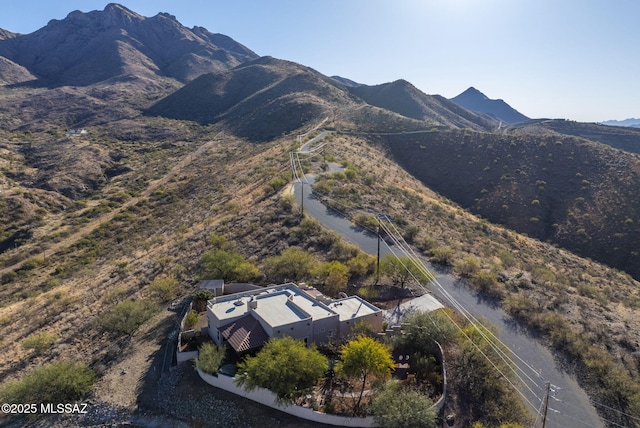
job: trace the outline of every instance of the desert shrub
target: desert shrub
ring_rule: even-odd
[[[334,295],[340,291],[344,291],[346,289],[348,281],[348,267],[338,261],[332,261],[321,264],[318,270],[318,275],[323,284],[325,294]]]
[[[474,275],[480,269],[480,265],[478,261],[475,257],[471,256],[467,256],[461,260],[455,262],[453,267],[455,272],[459,275],[463,277],[468,278]]]
[[[376,396],[373,400],[371,406],[374,417],[378,426],[392,428],[413,428],[411,427],[433,428],[437,428],[437,414],[432,402],[429,398],[418,392],[413,390],[404,388],[397,382],[392,381],[387,383],[382,390]]]
[[[216,373],[222,364],[226,355],[226,349],[224,346],[220,347],[212,343],[204,343],[199,350],[198,356],[195,361],[195,364],[197,368],[204,372],[212,375]]]
[[[124,299],[127,294],[127,290],[122,286],[117,286],[105,292],[104,299],[105,303],[112,304]]]
[[[433,278],[431,274],[425,272],[424,267],[419,265],[411,258],[402,256],[398,257],[392,254],[388,254],[382,258],[380,265],[380,271],[392,280],[394,284],[398,284],[403,288],[407,282],[416,281],[421,284],[426,284]]]
[[[455,254],[451,248],[445,247],[437,247],[431,249],[432,260],[436,263],[444,265],[451,265],[453,259]]]
[[[322,232],[322,227],[319,222],[313,219],[308,218],[304,218],[297,227],[294,228],[291,233],[297,236],[302,239],[317,235]]]
[[[376,257],[360,252],[354,257],[353,257],[346,262],[349,272],[349,276],[353,278],[361,278],[365,277],[374,273],[376,269]]]
[[[242,255],[234,251],[217,250],[205,252],[202,257],[200,263],[200,275],[201,279],[222,279],[226,281],[232,281],[245,282],[250,281],[256,277],[259,273],[258,269],[253,263],[246,261]]]
[[[355,167],[351,166],[344,171],[345,178],[351,181],[353,180],[358,176],[359,172]]]
[[[331,245],[330,251],[329,249],[327,256],[330,259],[339,261],[344,262],[356,256],[359,252],[359,248],[356,245],[348,244],[338,239]]]
[[[73,402],[79,400],[90,391],[97,378],[96,374],[85,364],[81,362],[60,362],[38,367],[25,374],[21,379],[4,383],[0,392],[1,401],[11,403],[58,403]]]
[[[375,231],[378,227],[378,222],[375,216],[366,214],[357,214],[353,220],[355,224],[371,231]]]
[[[46,260],[42,257],[33,257],[27,260],[21,265],[20,270],[32,270],[44,264]]]
[[[138,328],[158,311],[158,306],[152,302],[145,300],[128,300],[116,304],[110,308],[96,319],[96,325],[100,330],[118,334],[133,335]]]
[[[197,323],[199,319],[199,313],[194,310],[190,310],[185,317],[184,321],[184,325],[185,329],[190,329],[194,327]]]
[[[405,228],[403,232],[403,236],[407,242],[412,243],[414,242],[420,231],[420,227],[414,225],[410,225]]]
[[[157,278],[153,280],[150,286],[151,292],[162,301],[167,301],[171,300],[175,297],[177,289],[178,281],[177,279],[169,277],[163,277],[161,278]]]
[[[476,272],[470,276],[469,281],[473,286],[477,287],[480,291],[487,292],[491,292],[497,286],[498,282],[496,274],[488,270],[484,269]]]
[[[281,177],[277,177],[272,179],[267,183],[267,193],[271,194],[275,193],[281,189],[287,184],[287,180]]]
[[[514,256],[508,251],[503,249],[498,251],[498,255],[504,267],[508,269],[509,268],[514,267],[516,263],[516,260]]]
[[[10,271],[3,274],[2,275],[0,282],[3,284],[7,284],[13,281],[17,278],[18,274],[14,271]]]
[[[295,248],[290,248],[283,251],[280,255],[267,258],[264,262],[265,271],[271,281],[297,281],[306,279],[312,275],[312,272],[318,264],[316,257],[312,254],[301,249]]]
[[[468,403],[468,411],[472,420],[481,422],[489,426],[494,427],[506,422],[520,423],[526,426],[532,426],[527,410],[512,386],[513,379],[509,380],[502,376],[496,376],[496,367],[504,373],[508,373],[505,367],[506,363],[498,359],[488,360],[486,355],[492,355],[491,346],[501,346],[497,343],[491,344],[483,338],[488,332],[485,327],[468,325],[463,329],[468,340],[459,341],[460,349],[455,362],[456,375],[452,385],[458,392],[460,402]],[[483,335],[479,330],[483,330]]]
[[[59,337],[59,336],[53,333],[47,332],[43,332],[41,333],[37,333],[29,336],[24,340],[22,344],[23,348],[28,350],[33,349],[37,353],[41,353],[45,351],[51,347]]]
[[[444,309],[430,312],[422,311],[417,311],[406,316],[403,320],[403,328],[405,333],[394,337],[395,347],[405,349],[426,355],[433,353],[437,350],[436,341],[443,344],[450,342],[455,339],[456,327],[451,320],[450,309]]]

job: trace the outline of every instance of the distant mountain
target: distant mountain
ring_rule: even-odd
[[[200,27],[189,29],[183,26],[171,15],[162,13],[150,18],[144,17],[118,4],[113,3],[106,6],[104,10],[85,13],[79,11],[71,12],[64,20],[52,20],[44,27],[28,35],[15,34],[0,30],[0,78],[6,83],[17,83],[32,80],[32,84],[52,87],[68,85],[84,86],[114,78],[121,79],[161,76],[173,78],[181,82],[187,82],[205,73],[231,68],[247,60],[257,58],[256,54],[249,49],[225,36],[211,33]]]
[[[398,81],[373,86],[363,85],[347,88],[350,92],[372,105],[389,110],[407,117],[423,121],[430,121],[435,124],[446,125],[456,127],[469,127],[473,129],[489,130],[496,127],[493,122],[459,106],[443,97],[436,95],[427,95],[405,80],[396,80]]]
[[[640,154],[640,129],[629,126],[610,126],[594,123],[586,123],[560,119],[535,119],[523,124],[516,125],[514,129],[522,130],[537,135],[556,133],[579,137],[608,145],[612,147],[634,153]]]
[[[335,81],[307,67],[291,62],[268,57],[263,57],[245,63],[231,70],[203,75],[152,106],[146,113],[177,119],[184,119],[206,124],[221,122],[226,122],[236,134],[257,141],[266,141],[304,126],[308,122],[330,114],[331,105],[347,105],[352,102],[345,91],[337,86]]]
[[[509,124],[526,121],[529,118],[514,109],[501,99],[495,100],[490,99],[481,92],[473,87],[470,88],[450,100],[471,111],[488,115]]]
[[[319,121],[339,110],[345,130],[376,132],[403,132],[423,129],[430,126],[438,126],[450,128],[469,128],[485,131],[495,128],[497,123],[473,113],[442,97],[426,95],[404,80],[376,86],[347,86],[310,68],[291,62],[268,57],[263,57],[240,65],[231,70],[203,75],[174,93],[159,101],[147,110],[147,114],[194,121],[204,124],[224,122],[239,135],[255,141],[266,141],[299,128],[312,121]]]
[[[599,123],[601,124],[611,126],[615,126],[636,127],[640,127],[640,118],[628,118],[630,119],[620,120],[622,121],[616,120],[609,120],[601,122]]]

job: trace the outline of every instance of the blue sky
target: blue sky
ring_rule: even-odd
[[[438,94],[451,98],[472,85],[491,98],[501,98],[527,116],[561,118],[583,121],[594,121],[640,117],[640,0],[263,0],[180,0],[122,0],[121,4],[146,17],[165,11],[172,14],[186,27],[201,26],[213,32],[226,34],[261,55],[269,55],[307,65],[327,75],[338,75],[371,85],[405,78],[427,94]],[[19,33],[30,33],[44,26],[51,19],[62,19],[71,11],[103,10],[108,1],[80,0],[0,0],[0,28]]]

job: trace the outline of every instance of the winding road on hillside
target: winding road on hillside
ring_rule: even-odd
[[[565,372],[558,364],[549,350],[538,340],[521,327],[494,303],[483,298],[471,290],[457,278],[426,263],[427,269],[436,274],[437,280],[449,294],[478,319],[486,319],[497,328],[496,336],[514,353],[527,362],[515,361],[524,373],[528,373],[530,380],[529,385],[537,384],[529,389],[520,385],[519,389],[536,408],[541,408],[541,402],[545,394],[544,386],[547,381],[552,384],[546,428],[568,428],[601,427],[605,426],[586,394],[571,375]],[[314,176],[307,175],[305,183],[299,182],[294,184],[294,192],[299,204],[303,204],[306,215],[317,220],[325,227],[334,231],[369,254],[377,254],[378,236],[354,225],[340,214],[322,204],[310,189],[314,181]],[[308,153],[312,145],[319,141],[324,134],[320,135],[300,148],[299,154]],[[427,287],[440,302],[447,302],[445,295],[430,284]],[[381,258],[392,251],[399,253],[399,249],[383,244],[380,246]],[[304,202],[301,201],[304,192]],[[537,412],[530,407],[533,413]]]

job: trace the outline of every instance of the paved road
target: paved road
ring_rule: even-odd
[[[550,352],[537,340],[521,330],[500,308],[484,300],[453,276],[439,270],[433,266],[427,267],[436,274],[439,283],[465,308],[477,318],[485,319],[497,327],[497,335],[511,350],[522,358],[539,373],[540,377],[535,379],[540,389],[535,390],[537,397],[525,390],[526,394],[531,402],[538,406],[543,395],[542,389],[546,379],[560,388],[551,399],[549,407],[559,412],[549,411],[546,427],[551,428],[568,428],[601,427],[605,426],[590,403],[587,396],[574,379],[559,367]],[[327,228],[333,230],[369,254],[377,254],[377,237],[355,226],[334,211],[324,206],[311,192],[310,185],[304,183],[304,210],[307,215],[317,220]],[[295,183],[294,190],[299,204],[301,200],[301,183]],[[442,302],[447,302],[441,292],[429,287],[437,298]],[[390,251],[385,245],[381,245],[381,258]],[[308,181],[313,183],[313,177],[307,176]],[[532,373],[527,368],[526,373]],[[529,374],[533,379],[535,375]]]

